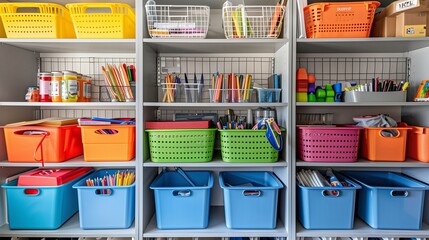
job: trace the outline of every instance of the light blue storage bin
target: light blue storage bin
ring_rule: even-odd
[[[398,173],[390,172],[382,172],[376,171],[372,172],[362,171],[348,171],[343,173],[362,186],[362,189],[358,191],[357,210],[357,215],[373,228],[382,229],[421,229],[422,224],[423,206],[425,196],[425,192],[428,188],[428,186],[420,182]]]
[[[4,184],[1,187],[6,189],[6,193],[9,227],[11,229],[20,229],[35,230],[39,229],[48,230],[58,229],[63,224],[78,211],[78,202],[77,191],[71,187],[83,177],[82,176],[60,186],[17,186],[18,179]]]
[[[173,171],[162,171],[151,184],[150,188],[154,190],[154,194],[156,211],[156,220],[158,229],[196,229],[207,228],[209,219],[210,199],[210,192],[213,185],[213,173],[206,171],[184,171],[189,178],[196,186],[192,186],[179,172]]]
[[[129,228],[133,222],[135,217],[135,183],[127,186],[87,186],[86,181],[88,179],[92,179],[97,177],[102,178],[107,175],[115,174],[119,170],[107,169],[103,170],[99,170],[81,180],[73,186],[78,191],[79,213],[80,227],[83,229],[110,229]]]
[[[347,178],[337,173],[335,174],[340,181],[345,181],[353,186],[340,188],[338,187],[307,187],[297,184],[297,208],[298,218],[304,228],[309,229],[352,229],[354,224],[355,201],[357,189],[362,189],[359,185]]]
[[[283,185],[272,172],[253,171],[251,172],[220,172],[219,177],[220,186],[223,188],[225,217],[227,227],[233,229],[271,229],[276,228],[278,197],[278,190],[284,187]]]

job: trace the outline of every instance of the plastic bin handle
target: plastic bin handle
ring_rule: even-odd
[[[401,135],[400,131],[395,129],[391,129],[387,128],[388,129],[383,129],[379,131],[379,136],[385,138],[399,138]]]
[[[40,195],[40,191],[41,192],[39,189],[33,188],[28,188],[24,189],[24,194],[28,196],[36,196]]]
[[[341,191],[339,190],[324,190],[321,192],[322,196],[327,197],[339,197],[341,195]]]
[[[134,13],[133,9],[129,6],[125,4],[118,4],[100,3],[84,3],[86,4],[82,4],[81,12],[79,13],[86,13],[86,10],[89,8],[110,9],[112,14],[119,14],[117,13],[127,14],[131,16],[134,20]]]
[[[111,189],[95,189],[95,194],[101,196],[109,196],[113,194],[113,190]]]
[[[404,190],[392,190],[390,193],[391,196],[394,197],[408,197],[408,191]]]
[[[262,194],[263,193],[259,190],[244,190],[243,192],[243,196],[248,197],[260,197]]]
[[[185,190],[174,190],[172,193],[173,196],[180,197],[190,197],[192,195],[192,191],[187,189]]]

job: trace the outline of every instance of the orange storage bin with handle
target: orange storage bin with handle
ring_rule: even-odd
[[[410,127],[364,127],[363,131],[362,138],[361,156],[369,160],[374,161],[405,161],[406,157],[407,133]]]
[[[127,161],[132,160],[135,156],[135,125],[129,125],[111,124],[113,125],[80,126],[82,134],[82,139],[84,151],[84,161]]]
[[[408,132],[407,149],[407,156],[410,158],[424,162],[429,162],[429,128],[427,127],[411,126],[412,129]]]
[[[5,126],[4,129],[6,144],[8,159],[8,161],[13,162],[62,162],[82,154],[83,150],[80,129],[75,125],[68,125],[66,126],[57,126],[53,127],[49,126]]]
[[[369,37],[375,11],[380,4],[378,1],[367,1],[365,2],[323,2],[311,4],[305,7],[304,8],[304,19],[307,38],[362,38]]]

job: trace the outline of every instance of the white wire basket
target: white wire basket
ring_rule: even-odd
[[[194,6],[172,5],[161,5],[149,4],[149,2],[145,5],[146,11],[147,24],[149,33],[152,38],[205,38],[207,34],[209,22],[210,11],[210,7],[206,6]]]
[[[227,39],[236,38],[278,38],[281,32],[285,11],[285,6],[278,5],[276,6],[249,6],[240,5],[236,6],[223,6],[223,10],[222,12],[224,32]]]

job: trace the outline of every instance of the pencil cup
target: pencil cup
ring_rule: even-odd
[[[280,102],[280,97],[281,89],[271,89],[261,88],[257,88],[258,94],[258,102],[262,103],[263,102]]]
[[[251,100],[253,89],[209,89],[210,95],[210,102],[215,103],[221,103],[219,102],[228,103],[242,103],[251,102]]]
[[[130,86],[99,86],[99,101],[102,102],[134,102],[135,100],[135,83]]]
[[[180,98],[180,84],[178,83],[161,83],[162,91],[163,91],[162,102],[172,103],[177,101],[176,100]]]
[[[197,102],[201,102],[202,92],[204,85],[199,83],[184,83],[183,85],[184,89],[186,102],[191,102],[195,103]]]

